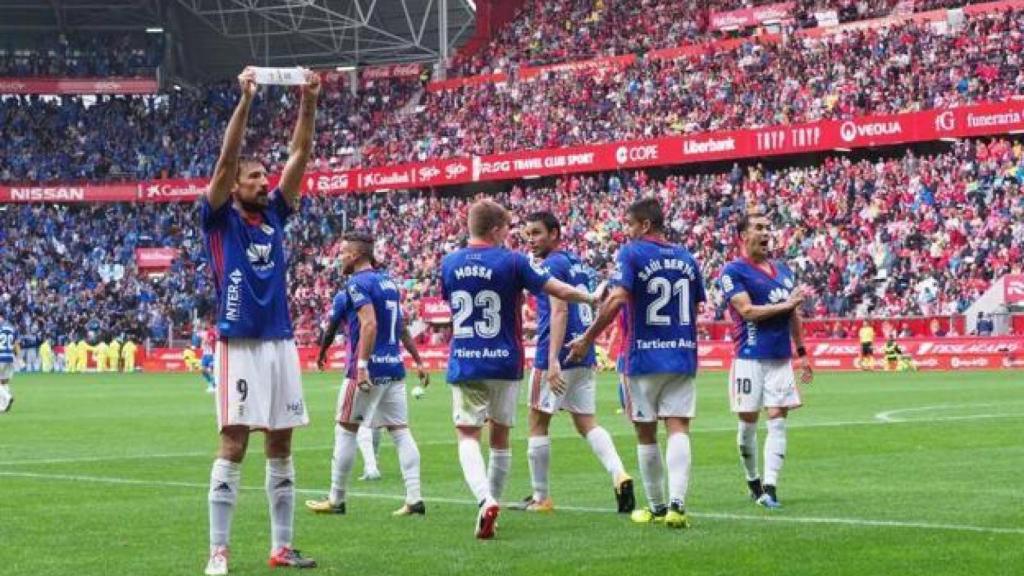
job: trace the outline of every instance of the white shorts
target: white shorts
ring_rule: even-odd
[[[219,428],[238,425],[255,429],[278,430],[307,425],[309,421],[303,396],[299,358],[294,340],[231,339],[217,343],[215,358],[216,402]]]
[[[345,424],[357,424],[368,427],[393,426],[407,425],[408,415],[405,381],[401,380],[384,380],[373,385],[366,391],[361,390],[355,380],[345,379],[339,393],[336,421]]]
[[[551,391],[546,378],[546,371],[535,369],[531,372],[529,404],[531,408],[548,414],[554,414],[559,410],[565,410],[573,414],[591,415],[595,414],[595,396],[596,382],[593,368],[588,367],[580,367],[562,370],[562,374],[566,384],[566,389],[563,395],[558,395]]]
[[[731,409],[735,413],[758,412],[763,408],[783,407],[793,409],[801,407],[801,400],[790,359],[770,360],[739,359],[734,360],[730,372],[729,390]]]
[[[633,422],[652,422],[669,417],[693,418],[695,414],[696,390],[693,376],[682,374],[668,373],[664,374],[650,374],[632,377],[625,377],[625,393],[626,410]]]
[[[0,381],[4,381],[12,379],[14,372],[14,363],[0,363]]]
[[[516,407],[520,380],[481,380],[462,382],[451,385],[453,396],[453,419],[456,426],[481,427],[489,420],[508,427],[514,426],[516,417]]]

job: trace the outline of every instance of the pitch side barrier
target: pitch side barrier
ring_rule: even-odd
[[[1024,337],[957,337],[953,338],[909,338],[898,341],[905,352],[911,355],[919,370],[989,370],[1024,369]],[[839,340],[809,339],[806,344],[814,368],[823,371],[848,371],[860,369],[856,364],[860,351],[859,342],[854,339]],[[728,342],[700,342],[698,351],[699,365],[702,370],[728,370],[732,362],[733,344]],[[155,372],[180,372],[186,369],[182,356],[183,349],[159,348],[151,350],[142,362],[143,370]],[[447,368],[448,346],[420,346],[419,352],[429,370],[443,370]],[[341,347],[334,347],[329,350],[327,365],[330,370],[341,370],[345,365],[347,352]],[[309,371],[316,370],[317,347],[299,347],[302,369]],[[527,363],[531,364],[535,349],[531,344],[525,347]],[[876,342],[876,360],[880,366],[882,339]],[[412,367],[411,359],[406,355],[407,366]]]

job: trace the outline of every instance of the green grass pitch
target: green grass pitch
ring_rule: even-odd
[[[503,510],[497,540],[479,543],[472,538],[475,509],[459,469],[450,420],[450,394],[439,376],[422,401],[410,400],[411,423],[422,454],[426,518],[392,518],[389,513],[401,504],[402,485],[393,445],[385,435],[380,461],[382,482],[352,482],[348,516],[313,517],[301,502],[324,493],[328,485],[338,374],[310,374],[304,379],[313,425],[298,431],[294,441],[297,475],[296,546],[320,562],[319,574],[587,574],[694,574],[1021,575],[1024,569],[1024,381],[1018,373],[822,374],[805,392],[806,406],[790,417],[789,452],[779,491],[784,510],[768,513],[749,503],[735,448],[735,432],[722,373],[705,373],[699,378],[698,415],[692,430],[693,464],[688,506],[695,525],[685,532],[632,524],[614,512],[610,483],[584,441],[574,436],[567,417],[558,417],[553,432],[551,487],[558,511],[548,516]],[[207,555],[207,480],[216,442],[214,404],[197,375],[88,375],[19,375],[12,383],[18,401],[10,414],[0,416],[0,575],[201,575]],[[266,574],[269,536],[261,438],[256,436],[244,468],[232,539],[231,574]],[[635,440],[624,417],[617,414],[613,376],[602,375],[599,390],[599,418],[613,435],[627,468],[636,476]],[[519,499],[529,493],[524,409],[520,403],[519,426],[514,433],[513,466],[505,500]],[[638,501],[645,502],[638,477]]]

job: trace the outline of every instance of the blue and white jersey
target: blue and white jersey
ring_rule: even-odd
[[[629,242],[620,249],[617,258],[617,268],[610,285],[624,288],[630,294],[625,311],[625,346],[623,352],[623,373],[629,376],[653,374],[676,374],[695,375],[697,371],[697,305],[706,300],[703,280],[698,264],[684,247],[645,238]]]
[[[400,303],[400,293],[397,285],[385,272],[369,269],[354,273],[348,280],[345,291],[346,297],[341,302],[348,321],[348,349],[347,378],[356,379],[361,324],[357,312],[364,306],[372,305],[377,323],[377,335],[368,365],[368,370],[371,380],[401,380],[405,378],[405,371],[400,348],[401,334],[404,325]],[[335,305],[339,303],[336,296]]]
[[[523,291],[539,292],[551,276],[541,268],[533,265],[527,256],[503,247],[472,244],[443,257],[441,274],[442,290],[452,312],[453,331],[447,376],[448,383],[489,379],[502,380],[517,380],[522,378],[524,359],[521,310],[524,297]]]
[[[10,364],[14,362],[14,350],[17,336],[14,327],[9,324],[0,325],[0,364]]]
[[[582,290],[590,291],[594,280],[593,271],[579,260],[575,255],[565,251],[555,251],[547,255],[541,266],[554,278]],[[564,369],[595,366],[596,362],[594,347],[591,347],[586,356],[579,362],[566,362],[569,352],[565,345],[583,334],[593,321],[593,311],[589,304],[581,303],[568,303],[568,317],[563,348],[559,353],[560,366]],[[534,366],[541,370],[547,370],[550,339],[551,297],[541,291],[536,291],[538,318],[538,338]]]
[[[720,282],[727,302],[736,294],[747,293],[753,305],[770,305],[786,301],[795,287],[795,276],[784,263],[776,261],[767,262],[771,270],[770,274],[746,259],[738,259],[726,265],[722,272]],[[790,314],[781,314],[759,322],[745,321],[730,303],[729,310],[733,322],[732,335],[736,358],[753,359],[786,359],[792,357],[790,328]]]
[[[286,258],[283,241],[285,221],[293,212],[279,188],[270,193],[270,204],[253,220],[234,209],[230,200],[214,211],[205,197],[200,200],[201,220],[218,299],[217,328],[221,338],[248,338],[265,340],[290,339],[293,335],[286,294]]]

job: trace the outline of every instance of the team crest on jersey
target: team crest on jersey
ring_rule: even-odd
[[[260,227],[263,232],[267,235],[273,235],[275,230],[269,224],[263,223]]]
[[[249,245],[246,251],[247,256],[254,269],[258,271],[264,271],[273,268],[274,264],[271,258],[272,250],[272,244],[258,244],[254,243]]]
[[[781,288],[774,288],[769,294],[769,302],[773,303],[777,303],[782,302],[789,298],[789,291]]]
[[[721,281],[724,292],[730,292],[734,289],[734,285],[732,280],[730,276],[726,274],[727,275],[723,275]]]

